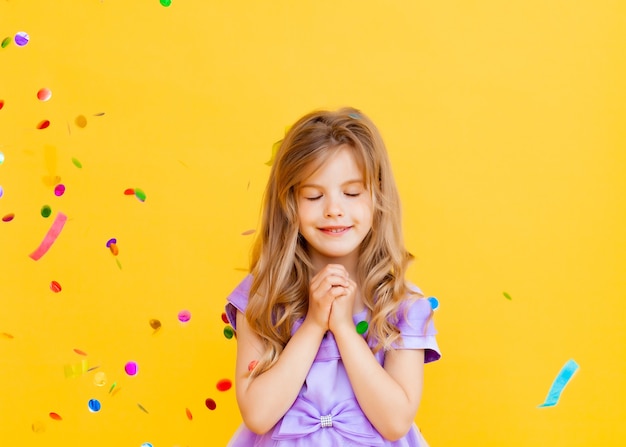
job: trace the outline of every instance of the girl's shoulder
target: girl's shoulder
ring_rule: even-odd
[[[244,313],[248,304],[249,294],[252,284],[253,278],[252,274],[248,274],[235,288],[227,297],[227,303],[225,307],[225,312],[229,322],[236,331],[236,315],[237,311]]]

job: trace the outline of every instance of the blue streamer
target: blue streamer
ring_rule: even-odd
[[[579,365],[573,360],[568,360],[558,374],[553,383],[543,404],[539,405],[539,407],[548,407],[556,405],[564,388],[579,368]]]

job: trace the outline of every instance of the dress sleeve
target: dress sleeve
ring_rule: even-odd
[[[429,300],[422,298],[420,299],[407,301],[407,305],[400,311],[398,323],[398,327],[401,333],[402,341],[394,345],[394,349],[425,349],[425,364],[439,359],[441,355],[435,336],[436,332],[433,321],[433,312]]]
[[[235,330],[237,330],[236,323],[236,317],[237,311],[245,312],[248,302],[249,294],[253,279],[252,275],[247,275],[231,293],[227,298],[227,303],[225,307],[225,312],[229,322]]]

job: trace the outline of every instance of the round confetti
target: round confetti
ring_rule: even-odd
[[[111,243],[109,246],[109,248],[111,252],[114,256],[117,256],[119,253],[119,249],[116,243]]]
[[[101,404],[99,400],[95,399],[90,399],[88,402],[88,407],[91,412],[99,412],[101,409]]]
[[[234,337],[234,332],[232,328],[230,326],[226,326],[223,331],[224,336],[228,339],[232,339],[233,335]]]
[[[248,371],[250,371],[250,372],[258,365],[258,361],[256,360],[252,360],[248,365]]]
[[[17,45],[21,47],[26,45],[29,41],[29,35],[25,32],[19,32],[15,34],[14,40],[16,44]]]
[[[160,0],[160,4],[165,7],[169,7],[171,4],[171,0]]]
[[[215,410],[216,408],[216,403],[213,399],[209,398],[207,398],[205,402],[206,407],[210,410]]]
[[[226,313],[224,312],[222,312],[221,317],[222,320],[225,324],[229,324],[229,321]]]
[[[192,420],[193,418],[193,416],[189,408],[186,408],[186,415],[189,420]]]
[[[105,373],[101,371],[101,372],[96,373],[93,380],[95,385],[99,387],[100,387],[104,386],[107,382],[107,378],[106,373]]]
[[[37,98],[41,101],[47,101],[51,98],[52,94],[51,90],[47,88],[41,88],[37,93]]]
[[[137,363],[133,361],[130,361],[126,363],[124,368],[127,375],[131,376],[135,376],[138,372],[138,367]]]
[[[51,207],[47,205],[43,205],[41,209],[41,216],[45,218],[48,218],[51,214]]]
[[[72,158],[72,163],[79,169],[83,167],[81,162],[77,159],[76,158]]]
[[[232,386],[232,382],[228,379],[222,379],[218,381],[216,386],[219,391],[225,391],[229,390]]]
[[[145,192],[138,188],[135,188],[134,191],[136,198],[142,202],[143,202],[146,200],[146,196]]]
[[[0,188],[0,197],[2,197],[4,192],[3,188],[2,187],[1,185]]]
[[[430,303],[431,307],[433,311],[437,309],[439,307],[439,303],[436,297],[431,296],[431,297],[427,298]]]
[[[50,285],[50,289],[55,293],[59,293],[62,289],[60,284],[56,281],[51,281]]]
[[[135,195],[135,190],[132,188],[128,188],[124,191],[124,195]]]
[[[37,129],[45,129],[49,127],[50,125],[50,121],[48,120],[43,120],[37,125]]]
[[[356,325],[356,329],[357,333],[362,334],[364,334],[368,329],[368,325],[367,321],[361,321]]]
[[[39,421],[35,421],[32,425],[32,431],[35,433],[41,433],[45,432],[45,425],[43,422]]]
[[[10,43],[11,42],[11,38],[9,37],[5,37],[0,44],[2,48],[6,48]]]
[[[8,214],[7,214],[2,217],[2,221],[5,222],[9,222],[13,220],[15,216],[14,213],[10,213]]]
[[[183,323],[187,323],[190,319],[191,318],[191,314],[190,311],[186,310],[183,310],[178,313],[178,320]]]
[[[75,122],[76,125],[81,128],[85,128],[87,124],[87,120],[85,116],[84,115],[80,115],[76,117]]]
[[[50,412],[49,415],[53,420],[60,421],[62,420],[62,417],[58,414],[54,412]]]
[[[109,249],[111,244],[116,244],[117,242],[116,238],[112,238],[107,241],[106,245],[107,249],[108,247]]]
[[[146,443],[141,444],[141,447],[152,447],[154,446],[150,443],[148,442],[144,442]]]
[[[0,164],[2,164],[4,162],[5,158],[4,153],[2,152],[0,152]],[[2,107],[0,104],[0,110]],[[2,102],[3,101],[0,101],[1,104]]]
[[[149,322],[151,328],[155,330],[157,330],[161,328],[161,322],[157,319],[150,319]]]
[[[61,184],[57,184],[54,189],[54,192],[55,196],[59,197],[63,195],[65,192],[65,185]]]

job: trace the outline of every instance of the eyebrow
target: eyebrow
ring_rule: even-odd
[[[365,185],[365,182],[361,179],[356,179],[352,180],[349,180],[339,185],[343,187],[348,186],[354,184],[358,184]],[[304,188],[308,187],[313,188],[323,189],[324,188],[320,185],[314,184],[304,184],[299,186],[299,188]]]

